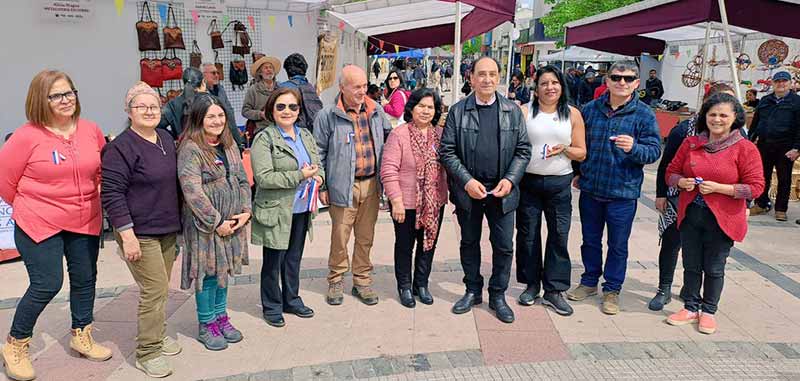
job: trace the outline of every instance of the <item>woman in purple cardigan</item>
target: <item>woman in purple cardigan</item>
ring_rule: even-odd
[[[407,123],[396,127],[389,136],[384,147],[381,169],[381,175],[386,195],[392,203],[390,208],[396,234],[395,249],[395,272],[401,304],[412,309],[416,303],[413,295],[418,295],[423,304],[433,304],[433,298],[428,290],[428,280],[447,196],[446,172],[439,162],[437,156],[442,129],[436,126],[441,116],[441,99],[432,89],[423,88],[412,93],[404,108],[404,119]],[[416,250],[413,280],[411,271],[414,246]]]

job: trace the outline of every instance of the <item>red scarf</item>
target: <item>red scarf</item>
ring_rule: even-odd
[[[416,165],[416,229],[424,229],[424,242],[423,249],[427,251],[433,248],[439,226],[438,222],[441,208],[438,191],[440,178],[440,165],[436,155],[441,140],[433,125],[428,127],[426,136],[410,121],[408,125],[412,152],[414,156]]]

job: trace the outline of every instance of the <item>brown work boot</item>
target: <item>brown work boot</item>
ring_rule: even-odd
[[[763,208],[757,205],[753,205],[749,210],[750,214],[750,216],[756,216],[766,214],[769,210],[769,208]]]
[[[326,297],[326,302],[330,305],[341,305],[343,301],[343,286],[342,281],[338,281],[340,282],[330,283]]]
[[[92,328],[91,324],[83,328],[71,329],[72,337],[70,343],[70,347],[89,360],[99,362],[109,360],[112,356],[112,351],[109,349],[96,343],[91,335]]]
[[[777,221],[781,221],[783,222],[788,220],[786,212],[776,211],[775,214],[775,218]]]
[[[376,292],[369,286],[354,286],[352,289],[352,295],[357,297],[359,299],[365,304],[369,305],[373,305],[378,304],[379,298]]]
[[[592,287],[586,286],[581,284],[573,289],[566,292],[568,299],[575,301],[580,301],[585,299],[590,296],[597,295],[597,287]]]
[[[618,314],[620,310],[619,303],[619,292],[614,292],[610,291],[608,292],[604,292],[602,306],[602,312],[609,315],[614,315]]]
[[[17,339],[10,336],[7,337],[7,342],[2,349],[2,356],[5,364],[6,374],[9,378],[20,381],[24,381],[33,380],[36,376],[31,361],[29,353],[30,337],[22,339]]]

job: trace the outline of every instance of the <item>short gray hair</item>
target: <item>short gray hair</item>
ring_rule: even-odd
[[[210,67],[215,67],[215,64],[213,63],[205,62],[203,63],[202,63],[200,67],[202,72],[205,68]]]
[[[639,77],[639,68],[637,64],[633,61],[617,61],[612,64],[608,71],[608,75],[615,71],[622,72],[629,71],[633,71],[637,78]]]

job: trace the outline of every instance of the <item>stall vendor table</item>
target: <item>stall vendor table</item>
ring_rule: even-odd
[[[684,120],[689,118],[694,113],[687,112],[683,112],[667,111],[659,109],[655,110],[656,119],[660,132],[661,138],[666,139],[673,127],[674,127],[680,122]]]

